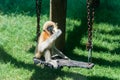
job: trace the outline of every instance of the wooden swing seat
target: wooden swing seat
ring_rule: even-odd
[[[84,62],[80,61],[70,60],[63,59],[58,56],[54,56],[56,57],[52,58],[53,60],[57,60],[58,66],[58,68],[65,67],[63,66],[72,67],[78,67],[83,68],[90,69],[94,67],[94,64],[92,63]],[[52,68],[54,67],[50,64],[45,62],[45,59],[43,58],[39,59],[35,58],[32,60],[34,60],[34,64],[40,64],[41,66],[41,64],[48,67]]]

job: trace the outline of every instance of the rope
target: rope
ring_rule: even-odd
[[[41,8],[42,0],[36,0],[36,9],[37,21],[37,28],[36,33],[37,37],[36,35],[37,40],[37,42],[40,34],[40,18]]]

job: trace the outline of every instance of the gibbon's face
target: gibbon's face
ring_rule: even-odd
[[[43,30],[47,32],[47,33],[51,35],[52,34],[58,30],[58,28],[57,24],[51,21],[49,21],[45,22],[45,24],[43,26]]]
[[[55,27],[51,26],[48,26],[47,29],[48,32],[50,32],[50,34],[53,34],[53,28]]]
[[[47,31],[51,34],[55,33],[56,31],[57,33],[57,29],[58,30],[56,25],[51,25],[47,27]]]
[[[49,26],[47,27],[47,31],[51,33],[49,34],[52,34],[57,31],[57,27],[54,25]]]

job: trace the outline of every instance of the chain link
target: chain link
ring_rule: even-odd
[[[92,62],[92,57],[91,59],[92,53],[92,47],[93,49],[92,42],[92,33],[93,27],[94,17],[95,11],[94,7],[95,9],[95,4],[96,0],[87,0],[87,17],[88,23],[87,21],[88,27],[88,42],[86,46],[88,51],[89,51],[88,58],[88,62]]]
[[[40,16],[41,10],[42,0],[36,0],[36,9],[37,21],[37,28],[36,33],[37,37],[36,35],[37,40],[36,40],[37,42],[40,34]]]

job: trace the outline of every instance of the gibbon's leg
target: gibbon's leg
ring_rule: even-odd
[[[44,55],[45,59],[46,62],[50,62],[51,60],[51,56],[50,49],[49,51],[48,49],[44,51]]]
[[[52,49],[51,47],[51,51],[52,55],[50,56],[52,56],[56,55],[55,48],[54,50],[55,44],[54,42]]]
[[[54,51],[56,54],[57,55],[63,58],[64,59],[71,59],[66,56],[59,50],[55,47],[54,46]]]
[[[49,49],[48,49],[44,51],[44,54],[46,63],[47,63],[51,64],[56,70],[58,67],[57,60],[52,60],[51,58],[51,54]]]
[[[35,58],[41,58],[42,54],[38,49],[38,47],[39,43],[38,43],[35,50]]]

